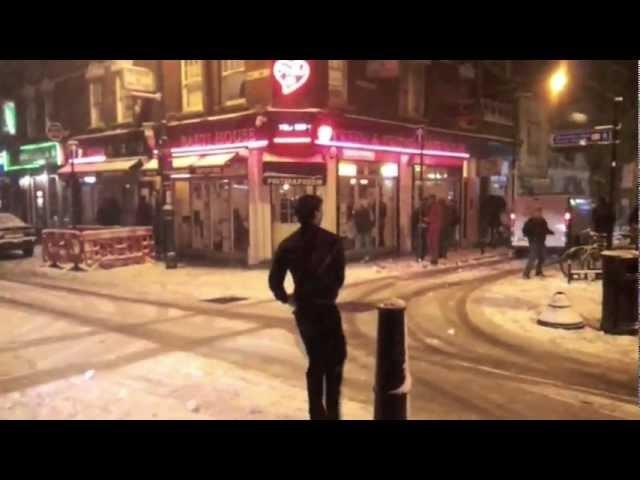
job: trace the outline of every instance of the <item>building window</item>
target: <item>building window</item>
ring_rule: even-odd
[[[32,97],[26,100],[26,117],[27,137],[32,138],[37,135],[37,108],[36,99]]]
[[[244,60],[221,60],[221,96],[222,104],[227,106],[238,105],[246,104],[245,93],[245,79],[246,69]]]
[[[134,113],[134,98],[124,89],[121,76],[119,74],[116,79],[117,121],[119,123],[124,123],[133,121]]]
[[[104,125],[103,114],[103,86],[101,81],[94,81],[89,84],[90,94],[90,103],[91,125],[92,127],[96,127]]]
[[[203,110],[203,60],[181,60],[182,101],[182,108],[184,112],[194,112]]]
[[[330,104],[335,105],[345,105],[347,102],[347,90],[348,80],[347,69],[348,63],[344,60],[329,60],[329,94]]]
[[[400,100],[399,104],[400,110],[400,114],[407,117],[420,118],[424,117],[425,95],[425,86],[424,65],[418,64],[408,64],[401,81]]]

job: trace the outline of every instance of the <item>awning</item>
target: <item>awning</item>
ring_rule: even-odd
[[[235,152],[231,153],[213,155],[210,155],[202,157],[191,166],[196,168],[211,167],[217,167],[224,166],[234,158],[238,154]]]
[[[196,168],[221,167],[227,165],[237,154],[237,152],[202,156],[195,156],[173,157],[172,160],[172,170]],[[158,159],[153,159],[146,163],[142,169],[143,172],[158,171]]]
[[[133,169],[138,164],[142,161],[139,159],[129,159],[127,160],[120,160],[90,163],[73,164],[73,171],[78,174],[106,173],[113,172],[125,172]],[[57,172],[63,175],[72,173],[72,164],[69,163]]]

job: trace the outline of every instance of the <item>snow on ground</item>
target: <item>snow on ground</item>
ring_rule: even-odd
[[[122,368],[79,375],[36,386],[23,391],[0,395],[0,419],[109,419],[232,420],[236,419],[291,420],[307,418],[307,398],[303,380],[298,388],[286,384],[273,377],[210,358],[205,359],[193,353],[174,352],[131,364]],[[372,406],[345,400],[342,406],[344,418],[354,420],[372,419]]]
[[[12,275],[25,275],[47,279],[53,279],[80,287],[89,285],[107,289],[124,289],[130,294],[136,294],[142,297],[151,295],[165,299],[178,298],[188,301],[199,301],[216,297],[231,296],[248,297],[252,300],[271,300],[272,296],[267,284],[267,269],[227,268],[181,264],[178,269],[167,270],[162,262],[151,262],[141,265],[134,265],[107,270],[97,268],[86,272],[74,272],[51,268],[42,263],[39,248],[33,258],[22,260],[0,260],[0,274]],[[460,250],[454,251],[436,267],[426,264],[419,265],[412,256],[383,260],[365,264],[361,263],[349,263],[346,272],[346,285],[376,279],[425,271],[437,271],[441,269],[455,267],[458,263],[468,265],[476,264],[481,257],[487,260],[495,259],[497,255],[507,256],[506,249],[489,251],[483,256],[476,250]],[[293,289],[292,278],[288,274],[285,286],[289,292]]]
[[[603,357],[613,361],[627,361],[631,358],[638,359],[638,337],[608,335],[596,329],[600,324],[602,300],[602,285],[600,281],[589,282],[579,281],[568,284],[565,278],[559,272],[548,269],[546,278],[531,277],[530,281],[516,275],[488,285],[471,294],[467,307],[481,327],[495,332],[496,328],[502,329],[506,335],[518,335],[532,339],[551,349],[563,349],[570,355],[590,354]],[[548,304],[553,294],[561,290],[566,293],[574,309],[584,317],[587,327],[580,330],[567,330],[544,327],[537,324],[537,316]]]

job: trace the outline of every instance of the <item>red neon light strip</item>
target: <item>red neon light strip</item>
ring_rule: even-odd
[[[374,145],[335,141],[326,141],[316,140],[316,145],[329,146],[334,146],[336,147],[369,150],[411,154],[419,155],[421,151],[420,149],[398,147]],[[467,159],[471,156],[466,153],[444,151],[438,150],[422,150],[423,155],[436,156],[443,156]]]
[[[312,137],[273,137],[273,142],[277,144],[305,144],[312,143]]]

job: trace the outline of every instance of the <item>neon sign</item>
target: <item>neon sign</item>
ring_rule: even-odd
[[[310,74],[310,66],[308,62],[304,60],[278,60],[274,63],[273,72],[276,79],[282,87],[282,92],[284,95],[288,95],[297,90],[305,84],[309,78]]]

